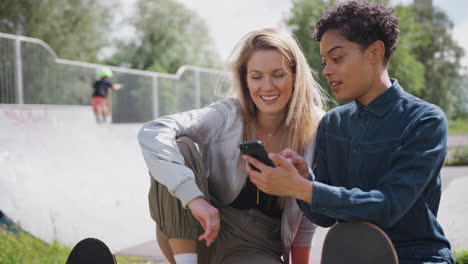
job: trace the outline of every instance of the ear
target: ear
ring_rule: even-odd
[[[366,51],[367,56],[369,60],[372,64],[382,64],[384,59],[385,53],[385,45],[382,41],[378,40],[377,40],[369,46],[368,47]]]

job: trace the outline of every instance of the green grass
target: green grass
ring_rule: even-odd
[[[18,234],[14,234],[0,227],[0,264],[65,264],[71,249],[60,245],[58,243],[48,244],[25,233]],[[457,264],[468,264],[468,249],[458,249],[453,251],[454,253]],[[117,257],[117,264],[125,264],[139,262],[147,262],[147,260],[127,257]]]
[[[447,159],[444,164],[446,166],[468,166],[468,146],[456,146],[458,147],[454,147],[449,150],[451,154],[450,153],[450,158]]]
[[[468,264],[468,249],[461,249],[459,250],[454,250],[454,254],[456,261],[457,264]]]
[[[468,118],[462,118],[458,119],[450,120],[448,122],[449,130],[449,134],[453,134],[468,133]]]
[[[15,234],[0,227],[0,264],[65,264],[67,259],[72,249],[70,248],[59,245],[56,241],[52,244],[48,244],[25,233]],[[117,264],[125,264],[137,262],[146,262],[147,260],[125,257],[117,257]]]

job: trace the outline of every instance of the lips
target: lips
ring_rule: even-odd
[[[280,95],[261,95],[260,97],[264,103],[268,104],[272,104],[274,103],[278,100],[279,96]]]
[[[340,88],[343,83],[339,81],[329,81],[328,83],[330,86],[332,91],[335,92]]]
[[[332,82],[328,82],[331,87],[334,87],[343,83],[339,81],[330,81]]]

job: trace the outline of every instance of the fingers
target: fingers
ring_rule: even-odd
[[[297,153],[290,149],[286,148],[287,149],[282,150],[279,154],[283,156],[288,159],[298,155]]]
[[[269,158],[275,162],[275,163],[279,165],[279,167],[286,168],[286,169],[289,168],[293,167],[293,166],[286,158],[279,154],[271,154],[270,152],[269,157]]]
[[[260,177],[262,177],[263,173],[262,175],[262,170],[260,171],[258,171],[254,169],[249,165],[247,166],[246,167],[246,171],[249,176]],[[263,171],[265,171],[264,169]]]
[[[285,149],[279,154],[281,155],[287,159],[296,169],[300,174],[300,175],[305,178],[309,178],[308,177],[310,173],[310,168],[309,168],[307,163],[304,158],[300,155],[289,149]]]
[[[211,231],[208,235],[207,233],[206,242],[206,244],[208,248],[215,240],[217,236],[220,229],[220,225],[219,220],[215,220],[211,222]]]
[[[297,168],[295,169],[302,170],[307,169],[308,171],[308,165],[305,161],[304,159],[296,157],[291,157],[293,158],[288,159],[293,166]]]
[[[220,221],[218,220],[210,220],[212,221],[208,221],[205,226],[206,226],[205,232],[201,235],[199,236],[198,240],[206,240],[206,246],[209,247],[215,240],[219,232],[220,228]]]
[[[206,245],[209,246],[213,243],[216,238],[220,228],[219,212],[217,208],[214,207],[209,203],[201,197],[198,197],[189,202],[188,206],[191,211],[192,215],[199,221],[205,232],[197,238],[200,240],[206,240]]]
[[[248,174],[252,182],[253,183],[258,186],[261,190],[262,183],[267,179],[266,175],[265,175],[261,172],[263,171],[257,171],[252,168],[249,166],[246,167],[247,176]],[[263,170],[264,173],[266,171],[264,170]]]
[[[206,246],[209,247],[214,241],[215,240],[220,229],[220,223],[219,214],[217,209],[216,209],[212,211],[210,215],[205,216],[203,220],[199,222],[203,225],[202,226],[205,231],[202,235],[199,236],[198,240],[206,240]]]
[[[254,166],[259,170],[262,172],[269,169],[271,167],[263,163],[252,157],[247,155],[243,155],[242,158]],[[248,167],[250,167],[249,165]]]
[[[283,150],[279,153],[279,154],[288,160],[292,162],[294,161],[294,162],[303,160],[303,157],[292,150],[287,148]]]

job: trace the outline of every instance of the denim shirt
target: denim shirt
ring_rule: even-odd
[[[318,129],[313,172],[310,178],[314,180],[311,204],[298,200],[298,202],[305,215],[313,222],[324,227],[329,227],[337,221],[351,222],[368,221],[382,228],[393,242],[401,263],[407,260],[439,260],[454,263],[449,241],[445,237],[441,226],[436,219],[441,195],[441,182],[440,171],[446,155],[447,123],[446,117],[441,109],[403,91],[396,80],[392,79],[392,86],[366,106],[356,101],[333,109],[325,115]]]

